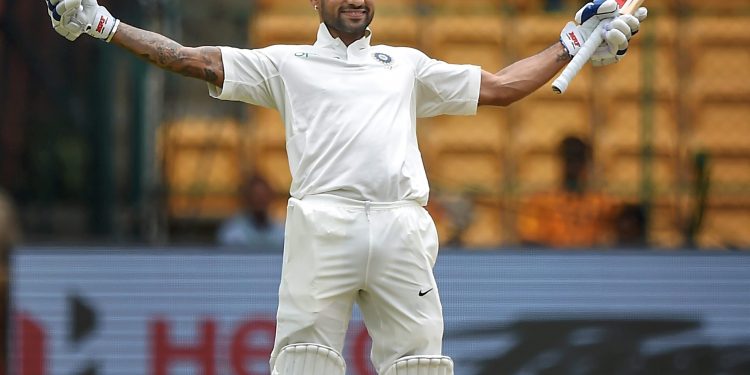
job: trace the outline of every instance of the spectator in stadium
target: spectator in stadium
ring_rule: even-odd
[[[358,304],[372,340],[371,360],[381,375],[408,373],[453,374],[453,362],[442,354],[443,319],[437,284],[433,274],[438,248],[434,222],[425,210],[429,188],[416,137],[417,117],[475,114],[479,105],[507,106],[538,90],[572,60],[602,21],[605,32],[591,63],[598,66],[619,62],[647,13],[642,7],[637,16],[621,15],[616,0],[596,0],[584,6],[559,34],[550,35],[550,48],[493,73],[474,65],[459,65],[433,60],[417,49],[371,44],[373,19],[377,0],[309,0],[320,21],[315,45],[277,45],[255,50],[220,47],[185,47],[165,37],[121,23],[94,0],[47,0],[53,28],[71,41],[83,34],[108,41],[165,69],[207,81],[212,97],[279,109],[285,122],[287,151],[292,177],[274,346],[269,364],[274,375],[344,375],[346,365],[341,354],[354,303]]]
[[[0,375],[4,374],[3,370],[7,368],[8,362],[8,351],[5,333],[10,331],[8,326],[9,308],[8,298],[9,296],[9,253],[12,246],[19,238],[20,232],[13,205],[9,197],[0,188]]]
[[[612,197],[592,191],[589,187],[588,176],[591,168],[592,152],[590,145],[579,137],[565,137],[560,144],[558,152],[562,168],[561,173],[561,185],[558,190],[536,194],[522,201],[519,209],[517,227],[521,242],[526,245],[562,248],[583,248],[612,245],[615,239],[615,218],[618,212],[618,201]]]
[[[648,246],[647,239],[647,219],[642,205],[638,204],[628,203],[620,207],[615,219],[616,246],[620,247],[634,249],[641,249]]]
[[[267,180],[259,175],[255,174],[247,177],[240,187],[239,191],[242,205],[241,211],[226,220],[221,224],[217,235],[220,245],[245,248],[257,250],[283,250],[284,232],[284,224],[276,221],[269,212],[269,207],[273,200],[274,192]]]

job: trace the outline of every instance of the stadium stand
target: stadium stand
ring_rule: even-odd
[[[649,4],[651,15],[646,31],[632,44],[628,57],[620,64],[599,70],[586,67],[563,98],[544,88],[508,109],[481,109],[475,118],[447,117],[420,120],[418,130],[423,157],[434,191],[441,193],[469,194],[474,208],[473,221],[460,229],[460,243],[478,247],[514,244],[515,203],[533,193],[557,185],[560,176],[556,148],[562,138],[572,135],[591,140],[594,148],[593,185],[634,204],[648,196],[650,243],[665,247],[680,246],[685,240],[685,223],[690,213],[691,158],[699,152],[709,153],[710,190],[705,220],[697,237],[700,246],[732,247],[750,244],[740,228],[748,226],[750,203],[746,197],[750,179],[750,128],[748,124],[750,91],[750,18],[745,12],[748,1],[702,2],[671,0]],[[456,0],[399,1],[379,0],[372,43],[418,47],[432,57],[454,63],[476,64],[491,72],[550,46],[569,17],[567,12],[544,13],[544,9],[570,9],[580,6],[578,1],[564,1],[556,8],[544,1]],[[233,143],[204,130],[175,130],[183,125],[164,133],[169,159],[165,173],[175,202],[184,202],[187,193],[200,185],[202,193],[224,198],[242,169],[256,170],[267,176],[279,194],[277,211],[282,215],[283,202],[290,183],[283,126],[275,111],[251,107],[248,129],[242,133],[247,141]],[[313,42],[319,21],[313,12],[294,3],[261,0],[250,32],[252,47]],[[218,165],[210,183],[188,175],[197,168],[199,151]],[[198,212],[203,216],[230,206],[229,200],[210,209],[203,204],[188,211],[188,203],[171,203],[171,213]],[[732,10],[732,16],[721,16],[717,9]],[[241,133],[236,123],[227,132]],[[450,227],[438,218],[438,227]],[[701,14],[705,5],[713,11]]]
[[[241,178],[243,161],[247,159],[242,153],[241,142],[245,137],[240,126],[236,122],[228,121],[188,119],[163,125],[159,136],[162,150],[161,158],[168,197],[167,205],[170,217],[177,219],[217,219],[232,213],[236,209],[238,202],[235,194]]]

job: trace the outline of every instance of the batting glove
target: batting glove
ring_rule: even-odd
[[[58,14],[61,8],[69,12],[59,20],[61,28],[70,36],[74,38],[67,38],[73,40],[83,33],[85,33],[95,38],[109,42],[114,35],[116,31],[120,21],[112,16],[106,8],[100,5],[94,0],[47,0],[48,2],[59,1],[59,3],[56,7]]]
[[[48,14],[51,20],[52,26],[55,31],[70,41],[76,40],[82,32],[77,30],[66,27],[70,22],[70,19],[78,12],[82,9],[81,4],[81,0],[71,0],[67,1],[53,0],[46,0],[48,10]]]
[[[623,14],[610,21],[605,19],[604,36],[605,43],[602,44],[592,56],[591,61],[593,66],[602,66],[612,64],[621,60],[627,52],[631,38],[638,33],[640,26],[640,22],[646,19],[648,13],[646,8],[641,7],[633,15],[627,14]]]
[[[561,33],[561,42],[571,56],[575,56],[600,23],[603,23],[603,42],[592,56],[591,61],[594,66],[602,66],[617,62],[624,56],[628,49],[629,41],[639,30],[640,22],[646,18],[647,14],[646,8],[639,8],[635,15],[621,15],[618,4],[615,0],[596,0],[587,4],[576,13],[575,22],[569,22]]]

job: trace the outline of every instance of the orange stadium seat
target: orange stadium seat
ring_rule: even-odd
[[[668,101],[657,101],[653,103],[651,124],[644,128],[643,123],[644,109],[641,103],[637,101],[614,100],[607,103],[603,113],[602,123],[596,127],[596,141],[594,145],[594,154],[601,167],[600,180],[608,191],[619,194],[634,194],[639,191],[646,176],[643,163],[649,159],[645,159],[644,147],[649,146],[652,153],[650,157],[650,178],[657,194],[669,194],[677,188],[679,160],[680,131],[678,126],[676,103]]]
[[[415,48],[419,47],[420,26],[421,20],[417,17],[412,15],[390,16],[377,15],[371,26],[373,34],[371,43],[374,45],[386,44],[387,45],[411,47]]]
[[[250,37],[253,47],[259,48],[277,44],[311,44],[315,41],[319,24],[318,16],[311,11],[308,15],[307,13],[298,15],[292,14],[261,14],[254,18],[250,26]]]
[[[376,11],[377,15],[375,17],[376,21],[380,17],[386,15],[386,16],[393,15],[413,14],[417,12],[417,7],[420,0],[378,0],[375,2],[376,6]]]
[[[689,137],[690,148],[694,150],[707,150],[713,155],[736,156],[744,156],[750,158],[750,105],[746,102],[709,102],[693,108],[693,113],[691,117],[692,127]]]
[[[236,190],[240,183],[243,170],[241,146],[241,130],[238,124],[231,121],[218,121],[187,120],[164,125],[161,136],[163,154],[164,176],[168,192],[168,213],[175,218],[218,218],[232,213],[238,205],[235,195]]]
[[[601,74],[602,78],[599,82],[599,93],[603,96],[635,99],[642,95],[646,90],[651,90],[655,98],[674,99],[677,95],[679,81],[678,60],[676,56],[676,51],[673,46],[657,46],[654,50],[646,51],[641,47],[635,46],[629,49],[627,57],[616,65],[610,66],[595,70],[596,74]]]
[[[257,154],[255,161],[255,171],[266,177],[275,192],[281,194],[289,191],[291,184],[291,174],[289,167],[286,151],[283,149],[265,150],[265,151]]]
[[[508,21],[513,23],[513,30],[515,30],[515,46],[521,54],[518,58],[523,58],[535,54],[556,43],[559,39],[561,30],[571,19],[571,15],[557,14],[534,14],[530,15],[523,15],[508,19]]]
[[[705,13],[725,14],[728,12],[732,14],[737,14],[750,12],[750,3],[746,0],[725,0],[719,1],[683,0],[679,3],[683,7],[687,7],[694,14],[707,14]],[[678,0],[670,0],[674,2]]]
[[[466,14],[485,14],[489,12],[494,13],[501,12],[503,5],[507,2],[504,0],[423,0],[422,4],[429,6],[435,13],[450,13],[455,14],[459,13]]]
[[[500,16],[491,15],[487,16],[438,16],[429,18],[425,23],[423,34],[423,45],[425,53],[437,59],[456,64],[469,64],[478,65],[489,71],[497,71],[504,66],[504,39],[505,35],[503,21]]]
[[[738,192],[747,192],[747,186],[750,186],[750,158],[746,157],[715,157],[709,159],[709,170],[712,189],[711,193],[713,198],[722,199],[731,199]]]
[[[687,81],[690,99],[699,102],[705,100],[750,100],[750,86],[746,83],[750,73],[750,16],[726,17],[705,16],[689,18],[686,28],[686,41],[689,48],[691,71],[690,77]]]
[[[540,99],[535,94],[514,105],[517,115],[515,119],[512,143],[512,147],[518,152],[524,153],[530,151],[537,152],[541,151],[554,153],[564,137],[571,135],[587,138],[591,131],[592,106],[588,101],[558,97],[552,100]]]
[[[710,207],[705,214],[702,227],[697,237],[698,245],[703,248],[715,248],[719,249],[724,248],[745,249],[750,248],[750,219],[750,207],[744,206],[729,206],[727,207]]]
[[[500,108],[483,108],[479,109],[478,114],[472,117],[462,116],[441,116],[430,120],[423,129],[424,137],[422,148],[423,152],[427,155],[449,151],[487,151],[500,154],[507,141],[507,131],[506,126],[507,110]]]
[[[277,110],[260,107],[255,107],[251,106],[253,131],[252,137],[253,141],[249,147],[257,150],[269,148],[284,149],[286,144],[285,135],[285,127]]]
[[[601,162],[601,172],[600,179],[605,190],[613,194],[632,196],[640,192],[645,181],[650,181],[653,191],[658,196],[673,194],[677,186],[679,166],[679,160],[675,157],[659,157],[655,156],[644,160],[644,156],[640,154],[619,154],[610,156]]]
[[[252,127],[250,142],[247,142],[247,154],[252,156],[247,159],[248,164],[252,164],[250,168],[267,179],[275,193],[275,197],[269,209],[273,217],[281,221],[285,220],[289,188],[291,184],[291,176],[288,165],[286,150],[285,128],[277,110],[260,107],[250,107]]]
[[[601,75],[602,79],[599,84],[602,95],[635,99],[647,88],[652,89],[655,97],[672,99],[676,98],[679,82],[679,62],[677,44],[677,21],[669,17],[650,17],[648,27],[643,33],[638,35],[629,49],[627,56],[619,63],[599,69],[594,69],[595,73]],[[653,46],[648,45],[649,40],[653,40]]]
[[[513,11],[521,13],[537,13],[541,12],[545,10],[546,0],[506,0],[505,2],[508,7]]]
[[[650,143],[657,155],[676,155],[679,139],[679,134],[676,103],[669,101],[657,101],[652,103],[652,107],[648,110],[652,114],[649,134],[643,134],[644,107],[638,100],[614,100],[607,102],[602,112],[603,119],[596,127],[596,135],[595,152],[599,155],[606,155],[614,153],[639,153],[647,140]]]
[[[495,193],[500,192],[503,179],[503,161],[497,154],[485,152],[472,153],[468,152],[441,153],[438,158],[426,161],[426,169],[433,188],[440,191],[459,192]]]
[[[552,151],[546,151],[540,152],[528,152],[514,159],[515,163],[515,183],[518,190],[525,193],[554,190],[560,186],[562,165],[559,159],[558,154]]]

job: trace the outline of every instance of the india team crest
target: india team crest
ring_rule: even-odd
[[[389,55],[384,53],[379,53],[379,52],[373,54],[374,59],[379,62],[390,68],[391,67],[393,62],[393,58]]]

